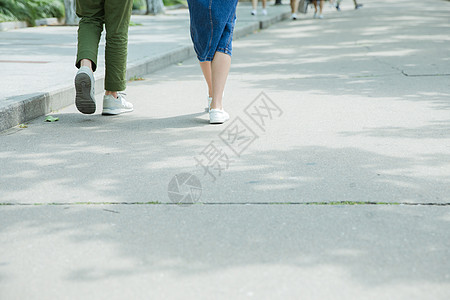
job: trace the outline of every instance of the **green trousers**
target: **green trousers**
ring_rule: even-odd
[[[110,91],[123,91],[126,87],[126,68],[127,58],[128,30],[131,14],[133,0],[76,0],[76,13],[81,18],[78,30],[78,47],[76,65],[79,69],[81,59],[90,59],[93,63],[93,70],[95,71],[97,67],[98,46],[103,28],[105,25],[106,33],[105,64],[106,66],[105,75],[105,90]]]

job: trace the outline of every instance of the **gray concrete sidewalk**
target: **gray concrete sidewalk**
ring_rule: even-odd
[[[427,0],[421,2],[380,0],[366,3],[362,10],[351,10],[352,1],[344,1],[342,13],[327,7],[324,20],[313,20],[311,12],[299,21],[281,22],[235,42],[232,67],[223,102],[232,119],[224,125],[210,126],[205,110],[206,88],[196,59],[192,57],[128,84],[127,97],[135,106],[135,112],[115,117],[79,114],[73,105],[52,114],[60,121],[47,124],[42,116],[28,123],[26,128],[13,128],[0,133],[0,299],[46,299],[58,297],[70,299],[160,299],[244,299],[448,299],[450,295],[450,87],[449,83],[450,2]],[[175,174],[192,174],[186,184],[173,185]],[[208,162],[208,154],[216,154],[215,164]],[[101,95],[97,95],[97,102],[101,111]],[[189,195],[196,204],[187,205]]]
[[[0,232],[0,241],[3,248],[0,257],[0,278],[1,298],[6,300],[25,299],[261,299],[339,299],[447,300],[450,294],[449,258],[450,234],[448,228],[450,217],[449,211],[438,207],[381,207],[259,206],[192,206],[188,207],[160,206],[101,205],[93,207],[1,207],[2,225]]]
[[[77,26],[53,26],[51,27],[38,27],[14,30],[0,33],[0,79],[2,83],[2,88],[0,92],[0,131],[30,120],[36,117],[67,106],[73,103],[74,94],[73,79],[76,70],[74,63],[76,52]],[[168,11],[166,15],[156,16],[132,16],[132,22],[137,26],[131,26],[129,34],[128,78],[137,77],[144,75],[181,61],[194,55],[190,39],[188,9]],[[241,4],[238,10],[238,20],[235,34],[237,38],[252,33],[260,28],[265,28],[289,16],[289,10],[287,6],[271,6],[270,15],[254,17],[250,16],[248,4]],[[100,45],[98,62],[99,68],[96,74],[96,92],[103,93],[104,64],[104,49],[105,41],[103,35]]]

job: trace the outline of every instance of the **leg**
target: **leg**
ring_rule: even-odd
[[[320,0],[320,15],[322,15],[323,8],[324,2],[324,0]]]
[[[91,69],[92,71],[93,69],[93,62],[89,59],[81,59],[80,64],[80,66],[85,66]]]
[[[362,4],[358,4],[357,1],[358,0],[353,0],[355,8],[356,9],[358,9],[362,7],[363,5]]]
[[[253,10],[256,10],[257,8],[258,0],[252,0],[252,6]]]
[[[76,67],[80,69],[80,66],[86,66],[90,67],[92,71],[95,71],[97,67],[98,45],[103,30],[104,18],[104,10],[101,1],[92,1],[80,0],[76,2],[76,10],[77,14],[81,19],[79,23],[78,34],[77,54]]]
[[[208,87],[208,96],[211,97],[213,96],[212,85],[212,78],[211,63],[210,61],[206,61],[204,62],[200,62],[200,66],[202,70],[204,77]]]
[[[126,87],[126,71],[127,57],[128,35],[128,29],[130,20],[133,1],[131,0],[105,0],[105,17],[106,39],[105,59],[106,65],[105,88],[107,95],[111,94],[117,97],[117,91],[123,91]]]
[[[258,0],[252,0],[252,9],[251,14],[253,15],[257,15],[257,8]]]
[[[128,30],[130,19],[133,0],[104,0],[105,12],[106,45],[105,52],[105,61],[106,65],[105,76],[105,95],[103,98],[103,106],[102,115],[116,115],[133,111],[133,105],[125,100],[124,95],[116,92],[126,90],[126,73],[127,57],[128,35]]]
[[[223,109],[222,99],[225,86],[231,64],[231,56],[227,54],[220,52],[216,52],[211,64],[212,80],[212,84],[213,100],[211,104],[211,109]]]
[[[86,114],[93,114],[96,109],[94,85],[95,81],[93,74],[97,67],[98,46],[104,22],[104,11],[102,1],[99,0],[95,1],[80,0],[76,2],[76,8],[77,14],[81,19],[79,24],[78,33],[77,56],[75,65],[79,69],[75,77],[75,88],[76,92],[75,99],[75,105],[80,112]]]
[[[262,6],[263,8],[262,13],[263,15],[267,15],[266,4],[266,0],[262,0]]]
[[[297,12],[299,4],[299,0],[295,0],[293,1],[294,3],[293,5],[294,13]]]
[[[292,19],[296,19],[297,18],[296,13],[298,9],[299,1],[300,0],[290,0],[291,12],[292,15],[291,16]]]

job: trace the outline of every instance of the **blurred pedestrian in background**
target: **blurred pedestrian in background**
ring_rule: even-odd
[[[363,5],[364,4],[359,4],[358,5],[357,0],[353,0],[355,9],[358,9],[362,7]],[[340,7],[340,2],[341,4],[342,0],[336,0],[336,8],[339,12],[341,10]]]
[[[324,0],[313,0],[313,2],[315,10],[313,18],[316,18],[323,19],[323,6]],[[320,3],[319,5],[320,7],[320,12],[318,15],[318,10],[317,1],[321,2]]]
[[[291,18],[292,20],[296,20],[297,18],[297,14],[296,14],[298,9],[299,1],[301,0],[290,0],[291,12]]]
[[[258,0],[252,0],[252,8],[251,15],[257,16],[257,8]],[[262,0],[262,13],[263,15],[267,15],[266,4],[266,0]]]

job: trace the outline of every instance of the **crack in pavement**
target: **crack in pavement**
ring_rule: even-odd
[[[177,206],[182,205],[319,205],[324,206],[343,205],[347,206],[354,205],[383,205],[387,206],[392,205],[419,206],[450,206],[450,202],[439,203],[433,202],[384,202],[362,201],[331,201],[329,202],[207,202],[185,203],[159,202],[77,202],[69,203],[71,202],[51,203],[16,203],[8,202],[0,203],[0,207],[3,206],[67,206],[110,205],[173,205]]]
[[[372,50],[370,46],[363,46],[367,51],[366,55],[373,58],[376,62],[385,65],[398,72],[404,76],[409,77],[437,77],[450,76],[450,73],[436,74],[409,74],[404,70],[396,66],[377,57],[369,55]]]

